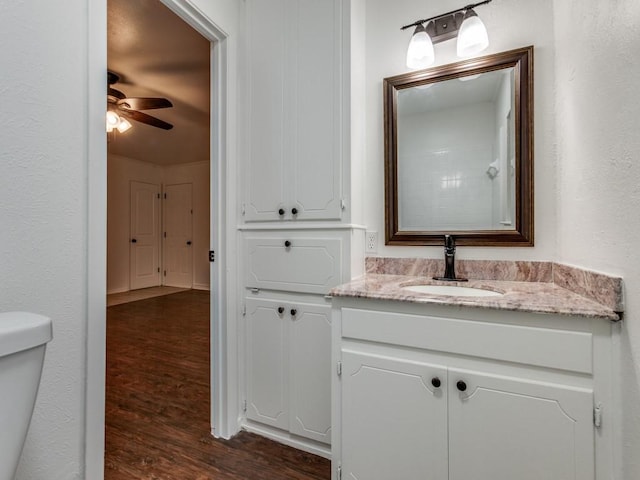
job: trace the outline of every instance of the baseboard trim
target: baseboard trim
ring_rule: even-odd
[[[244,430],[265,437],[269,439],[300,450],[331,460],[331,447],[320,443],[294,436],[287,432],[275,428],[246,421],[240,426]]]
[[[127,288],[115,288],[117,289],[107,290],[107,295],[122,293],[125,293],[131,291]]]
[[[198,284],[194,283],[192,287],[192,289],[196,290],[209,291],[210,291],[210,286],[207,284]]]

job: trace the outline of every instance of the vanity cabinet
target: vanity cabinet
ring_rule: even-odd
[[[600,423],[604,404],[611,404],[610,370],[611,366],[611,327],[608,320],[410,304],[350,298],[334,298],[333,326],[334,360],[337,365],[333,386],[334,396],[333,478],[428,480],[557,480],[562,479],[583,480],[611,478],[611,417],[606,428]]]
[[[246,168],[242,214],[246,222],[306,220],[341,220],[343,207],[343,126],[342,122],[343,46],[342,2],[338,0],[248,0],[246,4],[246,33],[247,85]]]
[[[331,309],[329,304],[304,303],[292,298],[258,298],[246,297],[247,350],[247,418],[254,421],[323,443],[330,443],[331,427]]]

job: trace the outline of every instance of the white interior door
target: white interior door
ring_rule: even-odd
[[[192,183],[165,185],[164,190],[163,216],[164,264],[164,284],[168,286],[191,288],[193,284],[193,233],[192,218],[193,214],[192,207]]]
[[[141,289],[160,285],[160,250],[159,246],[160,222],[160,185],[132,181],[130,185],[130,207],[131,211],[130,246],[130,289]]]

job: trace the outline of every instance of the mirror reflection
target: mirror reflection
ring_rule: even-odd
[[[468,230],[512,230],[515,216],[515,167],[514,68],[508,68],[404,89],[398,92],[397,103],[398,173],[398,217],[400,230],[430,230],[445,231]]]

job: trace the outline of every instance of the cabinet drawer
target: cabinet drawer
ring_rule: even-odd
[[[580,332],[506,324],[417,315],[344,308],[342,312],[342,337],[357,339],[498,360],[585,373],[589,374],[593,373],[592,348],[592,333]]]
[[[245,239],[245,271],[246,285],[251,288],[262,288],[266,289],[325,294],[333,287],[341,283],[342,238],[314,238],[283,234],[283,235],[264,237],[254,237]]]

